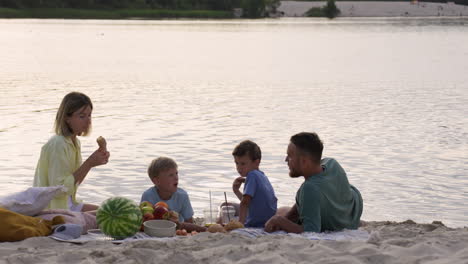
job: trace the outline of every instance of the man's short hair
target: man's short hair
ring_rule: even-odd
[[[245,141],[240,142],[235,148],[232,153],[233,156],[241,157],[247,154],[250,158],[253,161],[258,160],[256,159],[261,160],[261,151],[259,146],[254,142],[249,140],[245,140]]]
[[[316,133],[312,132],[302,132],[292,136],[290,140],[302,153],[300,154],[305,154],[310,156],[313,161],[317,163],[320,163],[322,155],[323,149],[323,144],[319,137]]]
[[[166,157],[160,157],[158,158],[153,160],[149,166],[148,169],[148,176],[152,179],[159,176],[160,173],[169,169],[177,168],[178,167],[176,163],[173,159]]]

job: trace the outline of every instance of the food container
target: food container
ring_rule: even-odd
[[[223,224],[227,224],[228,223],[232,220],[238,220],[238,217],[235,217],[235,211],[236,213],[234,206],[230,206],[230,205],[228,206],[222,206],[221,209],[221,220]]]
[[[144,232],[148,235],[154,237],[170,237],[175,236],[176,230],[176,224],[173,222],[166,220],[148,220],[143,223],[144,227]]]

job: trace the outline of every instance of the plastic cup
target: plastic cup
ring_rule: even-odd
[[[205,209],[203,210],[204,214],[204,221],[206,225],[210,225],[216,223],[216,221],[218,214],[218,209],[216,208],[212,208],[212,210],[208,209]]]

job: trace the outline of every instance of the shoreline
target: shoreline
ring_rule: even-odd
[[[151,20],[174,19],[234,19],[233,12],[210,10],[185,10],[135,9],[103,10],[69,9],[71,8],[56,9],[50,8],[28,9],[18,9],[4,8],[0,7],[0,19],[101,19],[124,20]],[[341,12],[337,17],[404,17],[456,17],[463,18],[468,17],[468,6],[451,3],[413,2],[409,1],[405,2],[361,1],[336,1],[336,6]],[[316,1],[312,2],[296,1],[281,1],[281,5],[278,7],[279,17],[305,17],[305,13],[311,8],[316,7],[322,7],[326,5],[326,1]],[[234,18],[242,20],[245,18]]]
[[[388,221],[368,222],[359,229],[367,231],[370,235],[368,241],[352,241],[310,240],[302,237],[270,235],[254,238],[250,238],[237,234],[201,233],[191,237],[178,237],[174,239],[133,241],[115,245],[108,241],[93,241],[82,244],[74,244],[56,241],[46,237],[31,238],[18,242],[10,242],[2,243],[2,262],[31,264],[36,263],[112,263],[116,261],[131,263],[160,262],[181,263],[185,262],[194,263],[296,263],[301,262],[352,263],[465,263],[468,256],[468,227],[460,228],[448,228],[440,222],[435,222],[428,224],[420,224],[408,220],[403,222],[392,222]]]

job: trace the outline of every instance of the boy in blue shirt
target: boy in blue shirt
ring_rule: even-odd
[[[237,170],[240,176],[233,181],[233,191],[241,202],[239,210],[239,222],[243,223],[246,227],[264,227],[265,223],[276,213],[277,207],[277,199],[275,195],[274,190],[270,182],[264,173],[258,169],[261,159],[261,151],[258,145],[250,140],[240,142],[235,148],[232,154],[235,161]],[[244,183],[244,193],[239,190],[242,183]]]
[[[162,201],[168,204],[170,210],[178,213],[180,223],[186,222],[193,223],[193,215],[194,213],[187,192],[180,188],[178,188],[178,167],[176,163],[173,159],[166,157],[160,157],[153,160],[148,168],[148,175],[154,185],[154,186],[146,190],[142,195],[140,202],[147,201],[154,205],[158,202]]]

